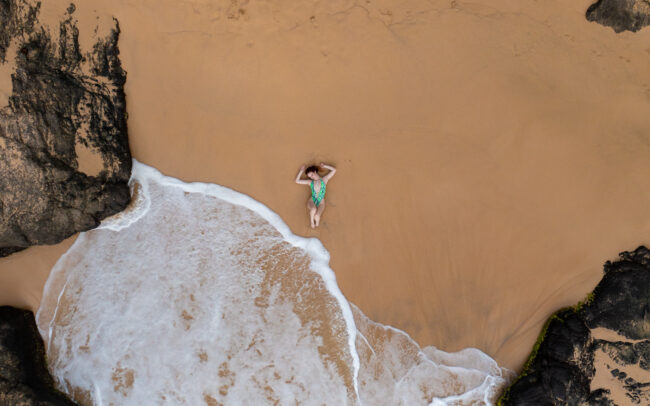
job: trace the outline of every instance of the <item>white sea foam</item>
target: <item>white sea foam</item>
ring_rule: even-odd
[[[238,192],[213,184],[181,182],[135,161],[131,185],[135,196],[129,210],[104,221],[98,229],[80,235],[67,253],[57,262],[46,285],[42,304],[36,319],[46,343],[50,367],[59,386],[84,404],[103,405],[220,405],[270,404],[333,405],[356,404],[372,405],[489,405],[507,380],[503,370],[487,355],[472,349],[449,355],[430,346],[422,350],[404,332],[370,321],[342,296],[329,265],[329,254],[318,240],[293,235],[286,224],[266,206]]]
[[[434,406],[445,405],[463,406],[476,405],[493,405],[506,384],[512,379],[514,373],[507,369],[499,367],[495,361],[481,351],[471,348],[454,353],[446,353],[431,346],[422,349],[403,331],[371,321],[356,306],[352,305],[357,329],[357,349],[361,364],[359,376],[360,398],[364,405],[430,405]]]

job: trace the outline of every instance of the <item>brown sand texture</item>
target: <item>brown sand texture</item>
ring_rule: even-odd
[[[650,162],[650,29],[616,34],[611,29],[586,21],[583,14],[592,1],[482,0],[338,0],[318,1],[296,0],[84,0],[76,3],[81,36],[110,14],[119,20],[121,57],[126,71],[130,145],[135,158],[181,180],[218,183],[254,197],[280,215],[296,234],[318,237],[331,253],[331,264],[344,295],[371,319],[407,331],[421,346],[433,345],[447,352],[476,346],[507,367],[520,368],[546,319],[555,309],[580,301],[602,276],[602,263],[621,251],[650,243]],[[33,248],[0,261],[0,303],[37,308],[39,295],[53,261],[69,247],[70,240],[61,246]],[[311,231],[305,205],[309,189],[292,182],[301,164],[324,161],[339,169],[327,188],[327,206],[319,230]],[[69,2],[57,0],[44,5],[44,16],[54,19],[63,14]]]

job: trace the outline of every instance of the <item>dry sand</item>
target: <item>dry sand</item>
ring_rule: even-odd
[[[650,243],[650,163],[650,29],[620,34],[583,18],[591,0],[422,1],[374,0],[346,1],[134,0],[78,1],[77,16],[87,21],[94,11],[115,15],[121,26],[120,50],[127,78],[130,142],[135,158],[183,180],[219,183],[254,197],[279,214],[297,234],[318,236],[331,253],[331,264],[344,295],[373,320],[403,329],[422,345],[434,345],[447,351],[476,346],[509,368],[520,368],[547,316],[558,308],[581,300],[602,277],[602,263],[623,250]],[[39,292],[54,258],[68,247],[34,248],[0,261],[0,302],[36,307]],[[328,186],[327,205],[319,231],[311,232],[305,205],[309,189],[292,183],[300,164],[322,161],[335,165],[339,171]],[[69,3],[57,0],[45,10],[49,16],[61,15]]]

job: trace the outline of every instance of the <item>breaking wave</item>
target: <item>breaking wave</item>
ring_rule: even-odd
[[[67,253],[57,262],[46,285],[36,322],[46,343],[49,366],[59,387],[83,405],[242,405],[247,404],[296,405],[492,405],[512,374],[479,350],[469,349],[449,354],[432,347],[421,349],[405,332],[371,321],[344,298],[328,265],[330,256],[318,239],[295,236],[277,215],[254,199],[219,185],[182,182],[135,161],[131,183],[133,202],[125,212],[104,221],[98,229],[81,234]]]

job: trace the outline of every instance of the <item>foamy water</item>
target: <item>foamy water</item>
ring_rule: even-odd
[[[355,405],[492,405],[511,374],[482,352],[471,348],[451,355],[430,347],[422,349],[402,331],[372,322],[345,300],[328,265],[329,254],[318,240],[295,236],[278,216],[263,205],[242,194],[214,184],[186,183],[164,176],[151,167],[135,162],[131,183],[134,195],[130,209],[103,222],[98,229],[80,235],[68,252],[54,265],[36,320],[46,343],[49,365],[59,387],[86,405]]]

